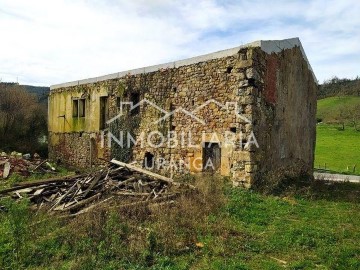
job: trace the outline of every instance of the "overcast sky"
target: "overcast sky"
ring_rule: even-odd
[[[320,82],[333,76],[353,78],[360,74],[360,0],[268,1],[234,1],[196,0],[192,1],[160,0],[44,0],[0,0],[0,81],[17,81],[22,84],[48,85],[108,74],[130,69],[177,60],[233,47],[257,40],[282,39],[293,37],[299,37],[316,75]]]

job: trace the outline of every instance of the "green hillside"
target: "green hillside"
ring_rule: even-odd
[[[331,122],[336,116],[339,112],[341,107],[345,107],[349,108],[354,106],[356,105],[360,105],[360,96],[339,96],[337,97],[330,97],[318,100],[317,107],[317,118],[322,119],[323,122]]]

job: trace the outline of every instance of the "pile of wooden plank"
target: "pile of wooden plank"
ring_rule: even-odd
[[[178,195],[184,189],[193,189],[194,187],[190,185],[186,185],[175,182],[171,179],[155,173],[139,168],[134,165],[112,160],[109,166],[95,172],[87,174],[48,179],[40,181],[18,183],[15,187],[0,191],[0,196],[9,196],[15,199],[19,199],[26,197],[38,208],[42,208],[48,211],[66,211],[72,214],[85,212],[97,205],[110,200],[116,197],[129,198],[123,200],[125,205],[143,204],[149,202],[155,202],[171,199]]]

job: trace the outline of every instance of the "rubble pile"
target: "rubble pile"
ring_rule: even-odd
[[[0,152],[0,178],[6,179],[13,173],[19,174],[23,176],[29,176],[34,173],[55,173],[55,168],[46,160],[41,159],[39,155],[34,154],[32,158],[30,154],[21,155],[21,153],[13,152],[9,155],[4,152]]]
[[[123,198],[122,201],[126,202],[123,206],[130,206],[171,200],[178,195],[185,189],[194,189],[192,185],[178,183],[169,178],[163,176],[134,166],[134,165],[112,160],[110,165],[95,172],[87,174],[48,179],[40,181],[17,183],[16,186],[0,191],[0,197],[9,196],[15,199],[20,199],[26,196],[37,209],[43,208],[49,211],[65,211],[71,214],[77,214],[86,212],[96,206],[114,198]]]

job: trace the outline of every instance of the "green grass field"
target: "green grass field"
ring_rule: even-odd
[[[318,99],[317,108],[317,118],[321,119],[325,122],[331,121],[342,106],[346,106],[350,107],[357,104],[360,104],[360,97],[358,96],[342,96],[338,97],[331,97],[319,100]]]
[[[320,168],[324,169],[326,163],[327,169],[334,171],[346,173],[353,173],[353,166],[356,165],[355,174],[360,174],[360,132],[356,131],[353,127],[346,127],[344,131],[339,130],[337,126],[322,124],[318,124],[317,129],[317,136],[315,156],[315,168]]]
[[[360,97],[348,96],[341,97],[332,97],[323,99],[318,101],[318,106],[317,117],[323,120],[325,122],[317,125],[317,137],[314,167],[324,169],[326,163],[326,169],[337,172],[352,174],[354,165],[356,166],[355,170],[355,174],[360,174],[360,132],[356,131],[354,127],[346,126],[344,131],[339,130],[340,125],[338,126],[325,123],[331,121],[336,113],[337,113],[342,106],[352,106],[356,104],[360,104]]]

